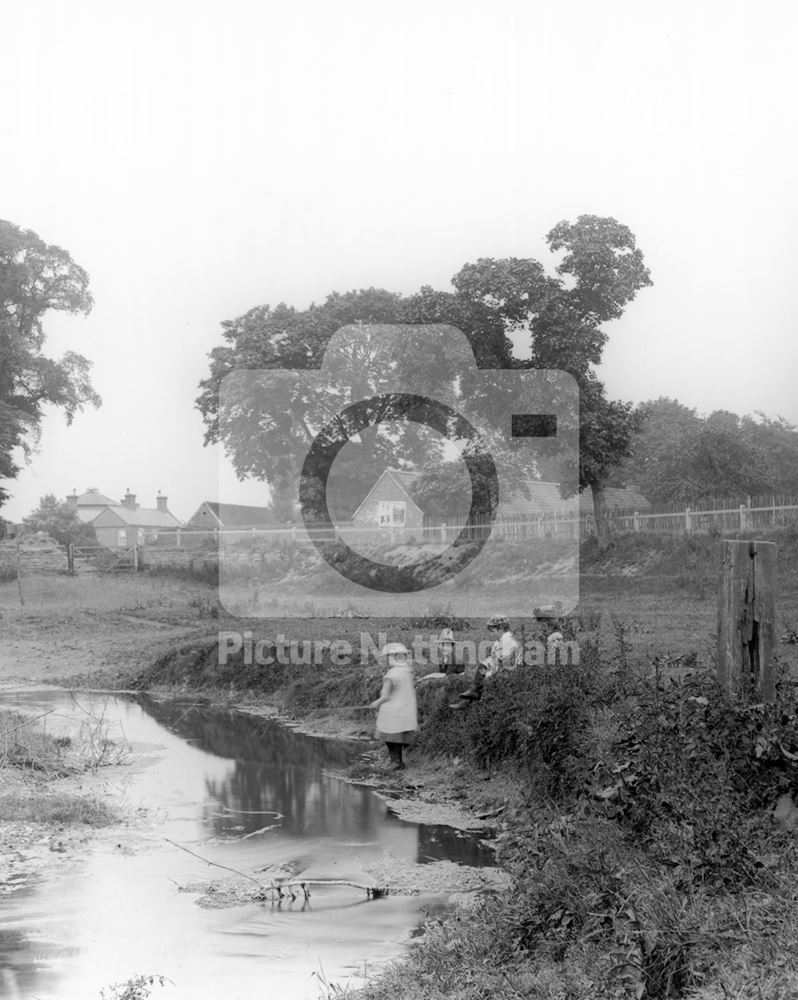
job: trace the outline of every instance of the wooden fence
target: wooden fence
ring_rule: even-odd
[[[617,534],[633,532],[706,534],[713,532],[724,534],[768,529],[798,522],[798,497],[751,498],[703,501],[690,506],[677,504],[644,510],[610,510],[607,514],[611,532]],[[466,518],[435,519],[427,518],[422,529],[386,528],[347,524],[335,527],[335,537],[353,544],[403,542],[449,544],[459,536],[472,540],[493,536],[512,539],[541,538],[567,539],[584,538],[596,532],[593,512],[578,512],[573,509],[542,512],[537,515],[523,514],[497,517],[494,522],[484,519],[466,527]],[[200,531],[182,529],[158,534],[157,548],[215,550],[221,542],[225,547],[256,540],[259,544],[306,540],[311,535],[323,540],[333,538],[328,528],[308,532],[302,527],[287,526],[283,528]]]

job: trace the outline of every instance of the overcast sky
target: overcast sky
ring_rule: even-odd
[[[547,257],[543,236],[557,221],[584,213],[614,216],[633,230],[655,280],[613,325],[602,371],[611,396],[636,401],[668,394],[703,412],[718,408],[798,418],[794,226],[796,222],[796,7],[791,2],[693,2],[404,0],[390,4],[364,0],[226,1],[28,0],[2,8],[0,216],[66,248],[89,273],[96,305],[89,317],[47,317],[49,353],[78,350],[94,362],[93,380],[105,403],[66,426],[61,413],[49,414],[32,464],[9,487],[14,496],[2,513],[12,520],[27,514],[43,495],[94,486],[119,499],[128,487],[149,507],[160,489],[182,520],[219,492],[217,454],[203,446],[203,425],[193,403],[222,323],[261,303],[306,305],[334,290],[378,286],[408,294],[424,283],[443,289],[463,263],[485,256]],[[264,487],[250,483],[222,499],[261,503]]]

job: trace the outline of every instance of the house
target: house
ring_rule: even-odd
[[[243,530],[281,528],[286,525],[278,520],[272,508],[267,507],[240,505],[208,501],[204,501],[186,524],[186,529],[203,530]]]
[[[409,492],[411,486],[418,476],[418,472],[388,469],[383,472],[353,515],[350,527],[343,530],[369,530],[376,536],[375,529],[390,530],[392,537],[418,535],[429,522],[420,506],[414,501]],[[497,521],[504,519],[514,522],[532,521],[546,515],[585,516],[594,514],[591,490],[584,490],[578,497],[562,498],[558,483],[527,479],[523,488],[501,501],[497,515]],[[624,488],[605,488],[605,498],[608,509],[618,511],[642,511],[650,509],[651,505],[635,485]],[[453,525],[464,521],[462,516],[453,515],[450,521]],[[446,518],[436,518],[437,523]]]
[[[156,498],[156,508],[145,508],[136,503],[136,496],[128,490],[124,498],[118,502],[107,497],[94,487],[79,496],[74,491],[66,500],[75,507],[77,515],[82,522],[93,528],[99,543],[109,548],[127,547],[156,541],[160,531],[172,531],[180,527],[180,521],[168,510],[168,498],[159,494]]]
[[[424,512],[412,498],[408,490],[417,477],[418,473],[387,468],[379,477],[367,495],[352,515],[351,527],[356,530],[372,531],[377,536],[377,528],[389,532],[394,538],[396,535],[408,537],[416,533],[420,536],[424,523]]]
[[[66,498],[68,503],[76,509],[77,516],[83,523],[88,524],[102,511],[108,506],[119,507],[121,503],[113,500],[103,494],[96,488],[90,488],[80,495],[74,492]]]

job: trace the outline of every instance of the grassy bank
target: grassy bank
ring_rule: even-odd
[[[719,538],[625,536],[603,553],[583,546],[580,606],[565,626],[581,650],[579,663],[523,669],[492,681],[482,702],[465,713],[451,713],[447,704],[464,682],[460,677],[419,690],[420,738],[406,775],[425,774],[425,794],[440,795],[448,785],[487,810],[500,810],[499,860],[515,877],[515,890],[432,922],[403,959],[365,990],[364,999],[502,996],[566,1000],[596,998],[786,998],[798,995],[798,862],[795,836],[798,794],[798,710],[794,635],[798,626],[798,547],[794,531],[778,533],[780,568],[777,632],[780,679],[777,704],[768,707],[722,693],[715,685],[713,659]],[[483,621],[304,619],[241,622],[216,611],[201,631],[143,668],[114,675],[118,684],[267,702],[313,727],[326,719],[336,732],[370,734],[374,714],[363,708],[379,691],[381,669],[359,644],[361,633],[409,642],[452,623],[459,640],[483,640]],[[335,664],[327,651],[315,662],[283,664],[276,660],[276,637],[282,633],[290,644],[345,638],[354,648],[348,663]],[[251,630],[265,657],[276,661],[265,667],[241,651],[219,655],[218,630]],[[521,638],[535,638],[535,623],[513,621]]]
[[[96,727],[83,727],[77,740],[67,736],[54,736],[47,733],[44,719],[26,716],[10,711],[0,710],[0,823],[22,823],[46,826],[68,827],[82,824],[95,827],[109,825],[117,820],[117,814],[103,798],[82,793],[65,786],[63,781],[99,765],[113,756],[112,749],[105,745],[105,738]]]
[[[764,706],[719,691],[710,668],[691,659],[644,661],[630,655],[623,622],[606,630],[600,617],[568,623],[581,642],[579,663],[521,669],[491,682],[482,701],[465,713],[452,713],[447,704],[465,681],[458,677],[419,689],[420,738],[407,775],[411,786],[418,759],[436,765],[442,784],[457,782],[483,805],[503,810],[498,859],[515,877],[514,893],[481,900],[472,908],[430,922],[408,958],[390,968],[364,992],[364,999],[512,996],[565,1000],[597,998],[792,997],[798,988],[798,861],[795,834],[798,794],[798,696],[789,669],[781,668],[777,704]],[[143,686],[173,684],[183,689],[256,694],[304,721],[320,713],[369,732],[374,714],[349,707],[372,699],[380,683],[376,665],[259,668],[232,657],[220,668],[218,648],[212,643],[185,647],[158,661],[137,678]]]

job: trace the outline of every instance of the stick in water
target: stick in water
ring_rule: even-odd
[[[167,842],[209,865],[232,872],[238,875],[248,879],[257,885],[262,891],[268,888],[253,877],[232,867],[220,864],[203,857],[195,852],[167,838],[163,838]]]

